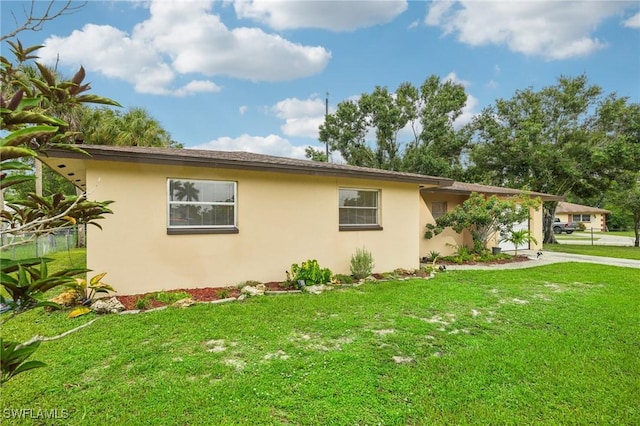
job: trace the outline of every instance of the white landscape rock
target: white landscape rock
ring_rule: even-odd
[[[126,310],[125,306],[115,297],[112,297],[108,299],[99,299],[92,303],[91,310],[98,314],[118,313]]]
[[[196,301],[191,298],[185,298],[177,301],[172,304],[173,307],[184,308],[191,306],[197,303]]]

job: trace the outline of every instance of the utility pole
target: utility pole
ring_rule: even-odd
[[[326,94],[325,103],[325,124],[326,126],[326,121],[328,114],[329,97],[329,93],[327,90]],[[325,143],[326,162],[329,162],[329,154],[328,139]]]

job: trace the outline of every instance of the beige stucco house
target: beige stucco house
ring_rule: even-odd
[[[92,157],[65,151],[52,150],[42,160],[86,191],[91,199],[116,201],[110,206],[114,213],[101,221],[102,231],[90,226],[88,237],[87,267],[97,272],[108,272],[109,281],[121,295],[168,289],[235,285],[247,280],[282,281],[291,264],[313,259],[336,273],[349,273],[350,258],[358,248],[364,247],[372,253],[378,271],[419,268],[421,189],[451,185],[450,179],[238,152],[160,149],[132,147],[82,146]]]
[[[606,223],[606,215],[612,213],[609,210],[582,205],[565,202],[559,202],[556,211],[555,217],[559,218],[563,222],[575,222],[584,224],[587,231],[591,230],[600,232],[607,230]]]
[[[116,201],[110,206],[114,213],[101,221],[102,230],[90,226],[88,237],[87,267],[96,272],[107,272],[111,283],[121,295],[161,290],[235,285],[247,280],[282,281],[291,264],[313,259],[336,273],[349,273],[350,257],[363,246],[373,254],[376,272],[418,268],[420,259],[434,249],[446,255],[447,243],[464,244],[467,238],[449,231],[430,241],[423,238],[425,225],[444,209],[449,210],[467,198],[471,191],[516,195],[520,191],[456,183],[444,178],[239,152],[131,147],[82,146],[91,156],[60,150],[51,150],[42,160],[88,193],[90,199]],[[533,211],[528,226],[540,242],[542,221]]]

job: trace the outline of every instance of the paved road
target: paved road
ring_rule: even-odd
[[[447,266],[447,270],[466,270],[470,269],[487,270],[514,269],[525,268],[563,262],[580,262],[593,263],[613,266],[628,267],[640,269],[640,261],[638,260],[612,258],[608,257],[591,256],[556,252],[543,252],[542,256],[538,257],[536,252],[527,250],[524,251],[520,250],[519,254],[527,254],[531,260],[527,262],[517,262],[505,264],[479,265],[455,265]]]

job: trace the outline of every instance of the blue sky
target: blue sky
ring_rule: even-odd
[[[69,77],[82,63],[95,93],[115,99],[125,107],[143,107],[169,131],[173,139],[189,147],[228,150],[241,150],[303,159],[305,146],[321,147],[317,141],[318,125],[322,123],[327,91],[332,112],[341,101],[372,91],[378,84],[392,91],[405,81],[418,86],[432,74],[464,84],[469,97],[460,125],[498,98],[510,98],[516,90],[531,87],[538,89],[555,83],[559,75],[576,76],[585,73],[591,83],[640,103],[640,2],[590,1],[410,1],[397,0],[357,1],[265,1],[261,0],[187,1],[152,0],[148,1],[92,1],[72,15],[59,17],[37,32],[22,32],[18,37],[25,45],[42,44],[41,61],[52,65],[58,62],[58,70]],[[16,27],[12,12],[20,23],[30,1],[1,1],[2,35]],[[36,1],[36,10],[48,4]],[[5,44],[1,54],[8,56]]]

